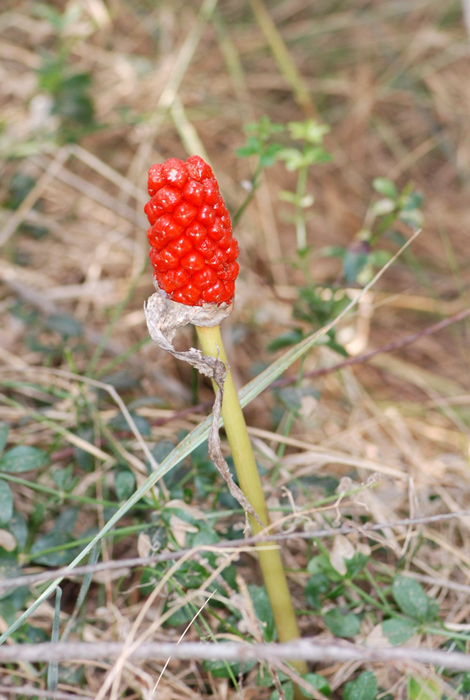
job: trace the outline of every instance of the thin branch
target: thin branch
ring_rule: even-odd
[[[321,643],[313,639],[303,639],[281,644],[250,644],[242,642],[185,642],[181,643],[159,642],[144,643],[132,650],[128,657],[144,660],[165,660],[169,657],[185,660],[222,660],[232,662],[262,661],[272,663],[302,659],[311,662],[332,663],[356,661],[374,663],[392,663],[409,666],[416,663],[427,664],[462,671],[470,671],[470,654],[405,647],[381,648],[357,645],[338,640],[333,643]],[[0,647],[0,663],[35,662],[59,662],[85,660],[92,661],[117,658],[123,652],[126,642],[101,642],[97,643],[75,642],[61,643],[18,644]]]
[[[451,325],[461,321],[470,316],[470,308],[467,308],[420,331],[395,341],[389,343],[374,350],[346,359],[331,366],[322,368],[308,372],[303,375],[303,379],[308,378],[314,378],[331,373],[352,365],[365,363],[376,355],[391,352],[408,346],[416,341],[440,331]],[[279,387],[291,384],[298,381],[297,375],[279,379],[271,384],[272,387]]]
[[[194,548],[181,550],[176,552],[169,551],[145,557],[139,557],[110,561],[75,567],[71,570],[68,566],[35,574],[27,574],[22,576],[0,580],[0,591],[21,587],[30,586],[60,577],[70,577],[105,571],[147,566],[168,561],[174,561],[187,556],[192,552],[195,554],[199,552],[220,550],[226,552],[244,548],[248,549],[266,538],[266,534],[259,535],[236,540],[223,541],[208,545],[200,545]],[[275,534],[269,535],[270,541],[278,542],[299,539],[313,539],[331,537],[356,533],[366,536],[370,532],[409,526],[435,523],[470,516],[470,510],[461,511],[404,519],[383,523],[345,525],[337,528],[325,528],[321,530]],[[305,514],[301,511],[295,514],[295,518],[300,518]]]
[[[43,689],[35,688],[31,686],[14,686],[0,685],[0,694],[7,693],[10,695],[18,695],[28,697],[32,697],[51,698],[51,691]],[[91,700],[92,696],[90,695],[78,695],[59,691],[55,691],[53,694],[53,700]]]

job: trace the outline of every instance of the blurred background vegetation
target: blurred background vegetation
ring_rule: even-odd
[[[417,230],[421,233],[318,347],[288,370],[289,380],[264,392],[245,410],[273,514],[294,532],[284,549],[303,634],[381,644],[398,644],[466,651],[470,640],[469,515],[457,515],[469,507],[469,380],[470,49],[463,4],[456,0],[317,0],[197,0],[93,0],[45,2],[3,0],[0,12],[0,494],[0,569],[3,578],[48,571],[70,562],[153,470],[210,410],[211,387],[149,342],[142,306],[153,290],[143,209],[148,166],[168,158],[200,154],[212,164],[233,219],[241,250],[235,309],[224,328],[232,369],[240,388],[283,352],[331,321]],[[271,616],[251,554],[242,554],[236,563],[198,554],[170,575],[164,563],[70,579],[11,636],[18,643],[51,640],[123,641],[153,587],[169,576],[141,625],[163,639],[176,640],[215,586],[217,593],[187,632],[187,639],[274,639]],[[201,444],[122,518],[92,557],[105,562],[241,537],[244,519]],[[422,665],[337,664],[316,668],[307,680],[320,695],[347,699],[469,697],[470,676]],[[234,664],[190,665],[174,661],[167,668],[157,688],[162,698],[292,697],[290,677]],[[113,668],[112,663],[5,666],[0,675],[0,695],[21,698],[22,686],[96,698]],[[115,697],[150,698],[163,665],[150,661],[131,664],[119,679]],[[46,587],[26,584],[0,593],[0,633],[4,632]],[[358,535],[296,540],[294,531],[355,522]],[[364,522],[378,526],[420,516],[423,523],[383,528],[372,539],[359,532]],[[195,341],[189,328],[176,341],[183,348]],[[449,513],[456,517],[429,524],[426,518]],[[214,585],[210,577],[219,565],[222,572]]]

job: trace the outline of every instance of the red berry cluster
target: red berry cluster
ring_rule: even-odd
[[[234,295],[234,284],[239,268],[236,259],[238,255],[238,243],[232,236],[232,228],[230,218],[216,180],[210,167],[201,157],[193,155],[184,162],[176,158],[171,158],[162,164],[153,164],[149,170],[148,191],[151,198],[144,208],[151,226],[148,231],[148,238],[151,245],[150,257],[158,284],[172,300],[191,306],[201,305],[205,303],[230,303]]]

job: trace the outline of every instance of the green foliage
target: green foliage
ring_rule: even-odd
[[[277,397],[280,402],[286,409],[296,415],[302,406],[302,399],[309,396],[316,398],[320,395],[316,389],[309,387],[285,387],[276,392]]]
[[[395,618],[391,618],[382,622],[382,631],[392,645],[400,645],[405,643],[415,634],[418,629],[416,623],[409,619]]]
[[[324,148],[323,141],[329,130],[328,126],[311,119],[301,122],[290,122],[285,126],[271,123],[268,117],[263,117],[259,122],[248,127],[248,143],[236,152],[241,156],[258,156],[258,163],[251,185],[253,191],[258,185],[262,169],[271,166],[276,160],[284,162],[287,171],[297,173],[297,185],[294,191],[285,190],[280,193],[280,199],[293,207],[293,213],[286,217],[295,225],[297,237],[297,260],[291,263],[303,271],[307,283],[297,288],[298,300],[293,303],[293,316],[308,327],[296,326],[281,334],[269,343],[268,350],[273,352],[298,343],[314,331],[326,325],[338,315],[347,304],[349,300],[343,289],[343,284],[363,286],[371,280],[376,271],[390,260],[392,252],[377,246],[383,236],[391,234],[395,221],[402,221],[413,230],[422,225],[421,204],[423,199],[409,184],[400,192],[392,181],[381,176],[373,181],[374,190],[382,197],[370,205],[362,228],[348,246],[328,246],[319,251],[319,256],[337,258],[341,263],[342,271],[341,278],[332,283],[322,282],[322,289],[313,281],[309,267],[309,259],[312,255],[312,249],[308,246],[306,234],[307,212],[314,203],[314,197],[307,187],[311,168],[331,160],[331,156]],[[335,330],[329,330],[327,344],[341,355],[347,357],[345,349],[337,342]],[[251,192],[236,216],[237,221],[252,196]]]
[[[0,525],[8,524],[12,516],[13,512],[13,496],[10,488],[4,480],[0,479]]]
[[[135,489],[136,483],[135,477],[131,470],[126,467],[120,468],[115,472],[114,481],[116,495],[120,501],[124,501],[132,494]]]
[[[435,619],[439,609],[435,600],[429,598],[419,582],[402,575],[397,575],[394,579],[392,588],[395,601],[402,612],[406,615],[420,621],[431,621]]]
[[[233,662],[228,663],[221,660],[216,660],[212,661],[208,660],[209,661],[204,661],[202,665],[205,670],[211,673],[214,678],[223,678],[236,679],[243,673],[247,673],[256,666],[257,661]]]
[[[48,21],[55,30],[56,45],[55,49],[43,54],[40,66],[37,70],[38,89],[49,97],[51,102],[50,114],[59,120],[59,127],[54,137],[61,143],[73,142],[96,129],[94,104],[90,92],[92,85],[92,73],[75,70],[72,64],[71,57],[73,45],[73,38],[65,31],[78,20],[82,11],[77,5],[72,5],[62,13],[58,12],[55,8],[44,3],[36,3],[35,8],[36,13]]]
[[[335,608],[324,613],[323,618],[325,623],[335,637],[351,638],[357,635],[360,630],[360,618],[352,612],[345,611],[338,608]]]
[[[343,694],[343,700],[375,700],[378,690],[378,686],[376,676],[371,672],[367,671],[362,673],[353,681],[346,683]]]
[[[7,196],[4,202],[5,207],[11,210],[17,210],[20,205],[36,184],[36,180],[30,175],[19,171],[14,173],[11,179]]]
[[[121,431],[132,432],[131,428],[125,416],[121,413],[119,413],[109,421],[108,425],[117,431]],[[130,414],[139,432],[144,436],[150,435],[151,431],[149,422],[146,418],[131,411]]]
[[[238,148],[236,152],[240,157],[258,157],[258,169],[269,167],[274,164],[280,151],[282,150],[282,145],[276,142],[270,143],[271,137],[284,131],[284,126],[280,124],[275,124],[265,115],[256,123],[247,125],[245,129],[248,138],[245,146]]]
[[[331,689],[326,679],[319,674],[313,673],[302,674],[303,680],[324,696],[327,697],[331,697]],[[294,696],[294,688],[293,683],[289,680],[280,683],[286,700],[293,700]],[[280,696],[278,690],[274,690],[270,697],[270,700],[279,700]],[[303,697],[310,698],[316,697],[314,695],[303,689],[302,690]],[[282,678],[284,674],[279,674],[280,678]]]
[[[270,602],[265,587],[249,584],[248,589],[258,621],[260,622],[263,637],[266,642],[271,642],[275,640],[276,636],[276,630]]]
[[[2,454],[7,443],[10,427],[7,423],[0,422],[0,456]]]
[[[442,696],[442,690],[438,681],[432,680],[424,679],[411,676],[408,680],[408,700],[441,700]]]
[[[49,463],[49,456],[41,449],[35,447],[25,446],[16,446],[7,451],[0,460],[0,472],[16,474],[39,469],[45,466]]]

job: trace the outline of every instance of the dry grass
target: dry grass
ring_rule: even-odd
[[[76,433],[78,396],[101,427],[119,411],[112,400],[100,405],[91,389],[72,377],[47,373],[47,367],[85,374],[96,348],[96,377],[108,372],[105,366],[148,336],[141,304],[153,292],[147,260],[146,222],[143,213],[147,168],[152,162],[196,151],[209,157],[232,212],[242,203],[251,165],[234,154],[244,141],[243,126],[267,113],[276,123],[302,119],[314,112],[333,128],[326,143],[334,158],[308,181],[317,202],[307,232],[313,246],[347,245],[363,224],[375,176],[390,177],[403,187],[410,179],[424,196],[425,228],[412,247],[413,265],[401,260],[388,271],[343,329],[355,355],[400,339],[466,307],[469,299],[470,49],[459,2],[394,2],[282,0],[274,3],[227,0],[165,3],[89,0],[64,34],[74,68],[91,74],[97,122],[105,126],[74,144],[59,145],[45,136],[56,126],[51,120],[34,129],[41,108],[35,74],[44,49],[56,49],[56,31],[37,15],[35,2],[6,2],[0,15],[1,201],[7,200],[12,177],[18,172],[34,177],[35,185],[16,211],[1,210],[0,235],[4,255],[0,263],[0,379],[4,382],[0,418],[11,424],[10,443],[48,447],[57,466],[70,464],[77,444],[95,459],[96,470],[86,474],[74,493],[84,497],[92,486],[99,501],[108,474],[119,460],[129,464],[140,485],[146,473],[143,447],[124,432],[112,452]],[[292,480],[311,475],[338,477],[349,494],[328,513],[342,523],[346,515],[359,525],[366,514],[374,524],[464,510],[470,506],[468,319],[392,353],[376,355],[368,362],[308,381],[321,392],[317,403],[308,404],[287,438],[273,431],[270,412],[274,404],[272,392],[264,392],[246,411],[261,464],[278,478],[267,482],[270,505],[288,504]],[[252,377],[256,363],[271,362],[265,344],[288,326],[298,277],[290,262],[295,241],[294,228],[283,219],[278,191],[296,185],[281,164],[270,169],[238,228],[241,270],[235,309],[224,328],[235,377],[240,387]],[[470,628],[469,595],[450,584],[470,585],[470,516],[453,520],[385,529],[374,545],[383,550],[378,565],[390,573],[398,566],[424,581],[427,592],[439,600],[442,620],[452,629],[466,633]],[[151,661],[125,661],[108,689],[103,683],[114,666],[112,661],[86,662],[82,683],[60,681],[59,690],[74,697],[183,698],[266,698],[251,672],[237,691],[226,679],[212,678],[193,662],[171,661],[153,694],[163,664]],[[191,409],[191,372],[147,343],[116,368],[139,385],[117,387],[127,404],[141,397],[157,397],[160,403],[139,406],[138,413],[151,423],[150,445],[173,439],[199,422],[201,411]],[[178,640],[176,630],[162,628],[164,595],[140,596],[140,578],[129,569],[123,585],[114,590],[112,572],[97,574],[78,633],[84,641]],[[54,313],[69,314],[83,325],[82,341],[68,356],[48,357],[28,340],[32,328],[23,319],[31,309],[38,313],[36,342],[49,345],[58,339],[43,322]],[[369,665],[392,698],[406,698],[406,673],[436,681],[445,697],[462,698],[432,666]],[[240,592],[219,589],[217,596],[242,608],[244,629],[261,638],[244,584],[257,580],[250,554],[243,554],[238,569]],[[310,545],[295,537],[284,547],[295,596],[300,608]],[[32,665],[24,664],[0,671],[3,697],[26,697],[27,690],[5,690],[13,677],[26,685],[46,689]],[[103,545],[104,561],[149,552],[144,535],[129,534],[122,540]],[[311,507],[325,494],[318,486],[295,492],[294,514],[306,508],[307,528],[323,525],[323,511]],[[323,667],[334,693],[362,667],[358,661]],[[35,513],[37,492],[16,483],[15,505],[26,517]],[[322,619],[311,612],[300,618],[304,635],[332,638]],[[307,356],[305,372],[332,364],[339,359],[323,347]],[[82,512],[79,530],[106,522],[105,507],[91,506]],[[50,634],[54,605],[46,602],[34,613],[33,624]],[[379,644],[380,627],[365,617],[358,640]],[[320,284],[336,274],[334,263],[314,262],[313,276]],[[60,618],[63,631],[79,587],[71,583]],[[46,226],[50,234],[40,239],[24,233],[23,224]],[[201,589],[189,592],[198,608],[206,601],[209,578]],[[429,635],[411,643],[437,649],[443,638]],[[114,309],[128,297],[118,321],[110,327]],[[210,387],[201,387],[200,401],[211,401]],[[38,385],[55,389],[57,396],[43,395]],[[278,32],[266,21],[262,8],[266,6]],[[280,443],[287,445],[281,461],[276,452]],[[207,504],[195,501],[201,518]],[[229,563],[220,556],[215,569]],[[8,627],[0,614],[0,632]],[[350,539],[356,549],[363,537]],[[192,342],[189,331],[180,342]],[[186,638],[198,638],[192,627]]]

